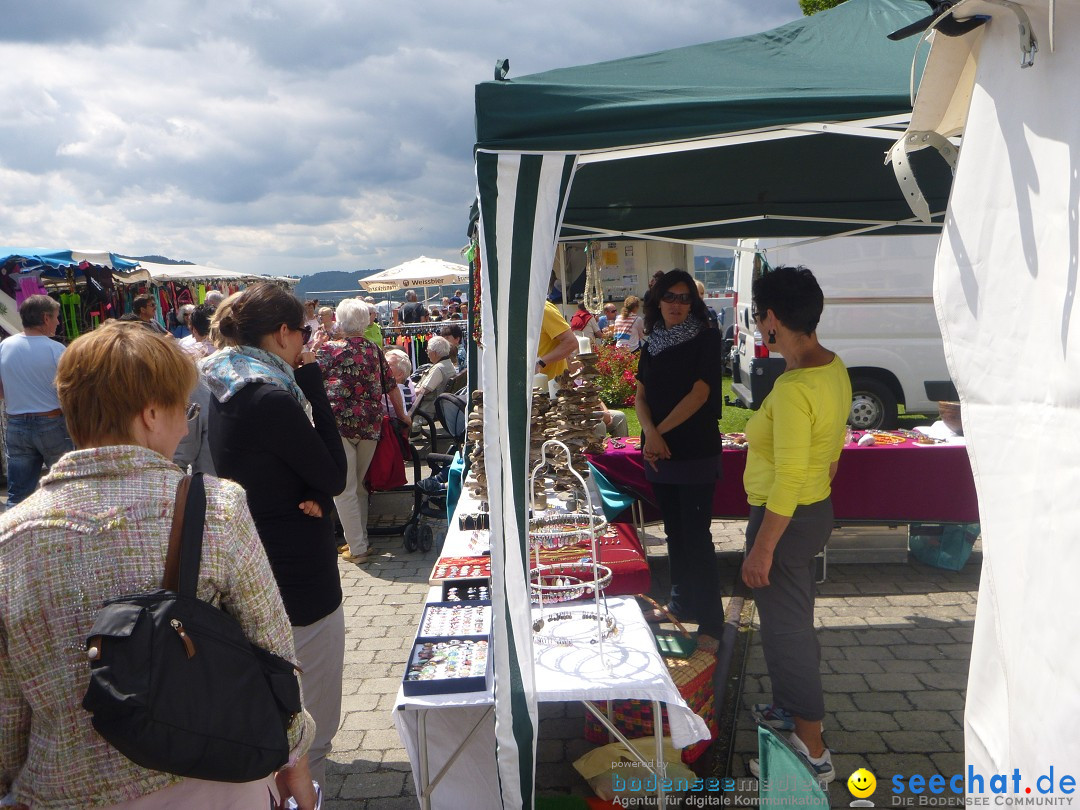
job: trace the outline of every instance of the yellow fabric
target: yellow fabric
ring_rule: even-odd
[[[545,356],[558,342],[558,337],[565,332],[570,331],[570,326],[553,302],[547,301],[545,305],[538,351],[538,357]],[[560,375],[567,369],[568,365],[565,359],[553,363],[549,363],[542,370],[550,380]]]
[[[846,421],[850,411],[852,392],[847,370],[838,356],[825,366],[792,370],[782,374],[760,408],[749,420],[745,429],[749,450],[744,476],[744,486],[750,505],[765,505],[771,512],[790,517],[798,505],[806,505],[823,500],[831,494],[829,467],[838,460],[844,443]]]

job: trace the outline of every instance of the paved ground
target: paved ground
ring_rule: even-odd
[[[832,806],[847,806],[852,798],[845,788],[846,777],[858,767],[868,767],[878,778],[877,807],[896,804],[888,783],[893,774],[949,775],[963,771],[963,708],[980,567],[978,550],[961,574],[950,573],[907,560],[894,531],[841,529],[832,539],[827,582],[820,587],[817,610],[826,697],[826,739],[833,752],[838,778],[830,790]],[[405,553],[400,536],[374,538],[375,558],[363,566],[340,563],[347,628],[342,723],[328,769],[326,810],[391,810],[418,807],[408,761],[390,716],[407,651],[415,634],[435,553]],[[583,716],[580,704],[541,704],[537,775],[540,794],[592,795],[572,766],[574,760],[593,747],[582,738]],[[763,656],[755,638],[748,647],[743,688],[731,752],[721,745],[711,762],[721,767],[729,760],[739,797],[756,795],[756,782],[745,778],[746,759],[756,754],[756,733],[745,707],[769,698]],[[714,521],[713,532],[727,597],[735,578],[745,522]],[[661,597],[667,584],[667,558],[657,526],[650,526],[645,537],[653,573],[653,593]],[[392,496],[378,496],[378,506],[390,521],[409,507]],[[835,562],[850,558],[854,548],[861,559],[894,561],[867,563]]]
[[[826,733],[839,777],[831,791],[832,805],[846,805],[852,800],[845,787],[846,777],[858,767],[869,767],[878,777],[877,806],[890,804],[888,781],[893,774],[957,774],[963,767],[962,713],[979,571],[978,553],[960,575],[909,561],[895,548],[876,549],[869,557],[905,560],[897,563],[829,563],[828,580],[821,588],[817,608],[827,706]],[[342,563],[347,639],[342,730],[337,735],[326,787],[328,810],[412,808],[418,806],[407,760],[390,716],[406,653],[415,632],[435,554],[405,553],[399,537],[375,539],[376,559],[360,568]],[[582,739],[583,716],[579,704],[542,704],[537,779],[539,793],[590,795],[589,788],[572,768],[572,761],[592,747]],[[734,581],[744,522],[714,522],[714,537],[727,584]],[[767,699],[768,681],[759,645],[752,642],[748,649],[742,706]],[[736,727],[730,775],[742,778],[746,760],[757,752],[754,727],[746,711],[740,711]],[[654,591],[662,594],[668,561],[653,526],[646,537],[654,574]],[[840,532],[835,545],[875,546],[877,539],[862,532]],[[753,783],[741,780],[736,786],[746,795]],[[726,750],[717,759],[727,761]]]

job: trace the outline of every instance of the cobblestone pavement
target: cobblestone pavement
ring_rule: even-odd
[[[894,549],[891,556],[900,563],[829,563],[828,581],[820,587],[817,610],[827,711],[826,739],[833,753],[838,780],[830,787],[833,806],[846,806],[851,800],[844,785],[848,775],[858,767],[869,767],[878,777],[877,805],[884,804],[892,774],[958,774],[963,768],[963,706],[979,572],[978,553],[961,573],[954,574],[909,561]],[[341,564],[347,626],[342,728],[335,739],[326,785],[326,810],[414,808],[418,806],[407,758],[395,730],[391,714],[407,650],[415,633],[435,553],[405,553],[399,536],[373,539],[376,557],[364,566]],[[583,716],[580,704],[540,704],[537,783],[540,794],[592,795],[572,766],[572,761],[593,747],[582,738]],[[744,707],[768,699],[768,681],[760,648],[755,641],[750,647],[730,775],[743,777],[748,759],[756,754],[755,728]],[[744,521],[715,521],[714,537],[728,594],[736,573]],[[654,593],[663,593],[668,563],[657,527],[649,527],[646,541],[654,576]],[[837,533],[833,542],[842,546],[845,532]],[[738,782],[743,794],[750,783]],[[856,544],[867,542],[855,532]]]

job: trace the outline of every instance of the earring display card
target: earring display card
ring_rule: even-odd
[[[491,577],[490,558],[485,556],[473,556],[471,557],[444,557],[439,559],[434,566],[428,583],[432,585],[438,584],[448,579],[486,578]]]
[[[490,528],[489,519],[489,513],[485,512],[479,512],[477,513],[466,513],[459,515],[459,526],[463,531],[478,530],[487,530]]]
[[[490,638],[418,638],[413,647],[403,681],[403,693],[407,696],[460,693],[482,691],[486,688],[487,682]]]
[[[426,605],[419,627],[418,637],[469,636],[488,636],[491,632],[491,603],[467,602],[448,602],[446,603],[430,603]]]
[[[491,597],[490,586],[490,578],[474,578],[472,579],[449,579],[444,581],[442,585],[442,602],[448,602],[473,601],[489,602]]]

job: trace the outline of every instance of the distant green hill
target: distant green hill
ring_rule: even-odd
[[[367,269],[355,271],[324,271],[301,277],[300,281],[295,288],[295,292],[298,297],[310,297],[314,294],[325,291],[355,290],[357,295],[363,292],[359,285],[360,280],[380,271],[380,269]],[[347,296],[343,294],[325,296],[336,299]]]

